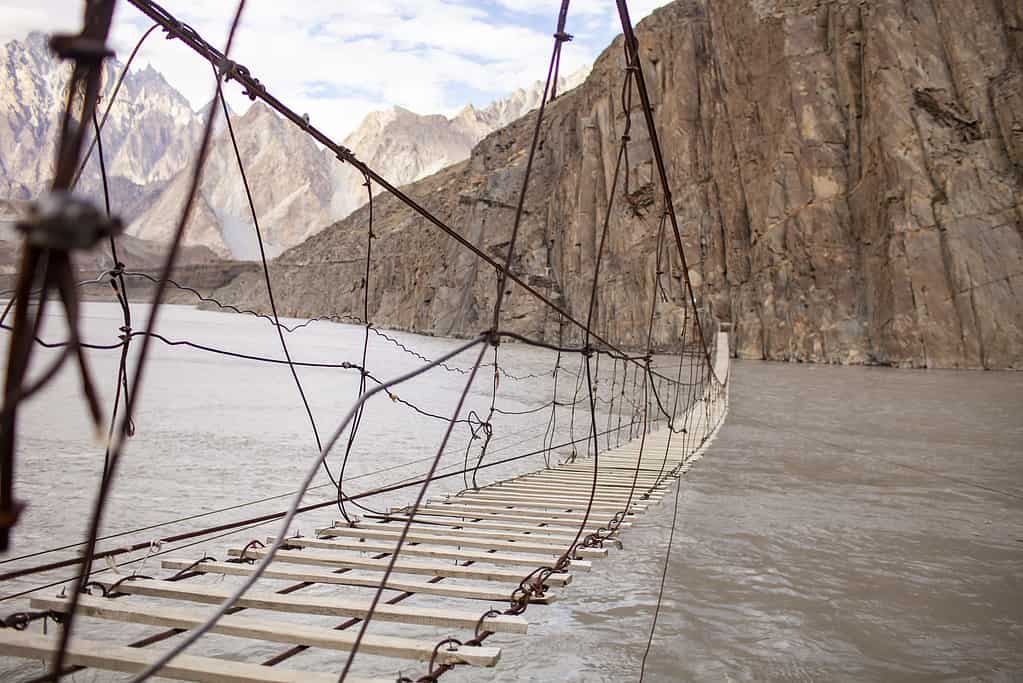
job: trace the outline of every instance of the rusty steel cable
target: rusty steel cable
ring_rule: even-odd
[[[596,267],[594,270],[589,313],[586,325],[581,325],[561,309],[549,301],[549,297],[545,297],[537,292],[532,292],[536,295],[550,307],[559,312],[563,321],[569,321],[584,330],[586,343],[580,348],[566,348],[560,339],[556,346],[537,340],[528,340],[523,337],[519,340],[541,347],[557,351],[559,358],[562,351],[570,351],[580,353],[586,365],[586,373],[585,377],[590,407],[590,426],[589,433],[586,438],[588,447],[592,445],[592,451],[594,458],[594,486],[595,482],[597,464],[596,460],[599,452],[598,434],[596,424],[596,404],[599,399],[597,394],[599,383],[599,354],[606,353],[614,359],[614,368],[612,372],[612,407],[608,415],[613,414],[613,405],[615,388],[614,381],[618,359],[623,361],[623,370],[627,373],[627,368],[630,363],[638,367],[633,374],[633,395],[637,384],[639,368],[643,367],[643,403],[641,409],[637,402],[630,401],[633,407],[633,416],[629,426],[631,430],[634,425],[638,424],[636,416],[641,410],[643,415],[642,426],[642,435],[648,433],[651,424],[650,413],[655,402],[661,413],[673,421],[680,394],[678,380],[674,380],[676,387],[674,391],[675,407],[672,411],[673,415],[669,417],[662,403],[655,383],[658,379],[671,385],[672,379],[654,372],[650,362],[649,351],[650,332],[648,332],[648,356],[631,356],[621,351],[614,346],[604,341],[594,330],[594,317],[596,297],[600,267],[600,262],[607,234],[614,194],[614,185],[612,185],[611,199],[609,200],[607,210]],[[454,352],[445,356],[440,362],[431,362],[427,367],[418,369],[408,376],[416,376],[434,367],[440,367],[447,358],[454,357],[455,353],[468,350],[477,344],[488,342],[495,345],[502,336],[517,339],[518,335],[499,331],[500,312],[507,280],[515,281],[528,290],[532,289],[515,276],[510,269],[525,202],[526,190],[533,161],[533,157],[536,150],[542,123],[543,107],[547,100],[547,92],[545,92],[540,111],[537,117],[533,140],[522,189],[519,198],[515,222],[512,231],[512,238],[510,242],[503,267],[498,264],[490,263],[498,271],[499,287],[494,308],[493,325],[491,329]],[[466,384],[454,414],[451,418],[439,418],[447,420],[448,425],[444,438],[439,446],[437,454],[434,459],[429,473],[424,479],[420,480],[422,487],[413,510],[417,509],[430,483],[435,480],[435,472],[454,425],[459,422],[458,416],[477,372],[481,366],[485,351],[485,347],[480,353],[470,371],[468,371],[469,380]],[[241,81],[247,88],[247,93],[253,99],[260,98],[272,105],[266,98],[265,88],[249,75],[247,69],[228,60],[221,54],[221,60],[218,65],[220,69],[219,74],[225,76],[227,80],[233,79]],[[349,444],[350,449],[356,426],[366,400],[377,391],[383,390],[402,379],[380,384],[370,391],[365,391],[365,380],[369,375],[365,368],[365,344],[368,344],[368,337],[371,326],[368,321],[368,303],[364,312],[366,330],[364,340],[364,359],[362,365],[356,368],[362,373],[362,383],[360,397],[353,409],[354,413],[349,413],[349,417],[356,420],[348,425],[351,429]],[[704,336],[704,331],[698,320],[699,313],[696,307],[695,298],[691,283],[688,282],[688,272],[684,264],[684,254],[681,254],[681,242],[678,238],[678,230],[672,210],[671,217],[681,255],[683,259],[683,266],[686,276],[686,289],[693,306],[693,315],[696,320],[695,324],[698,329],[703,348],[703,355],[707,362],[707,366],[701,365],[701,373],[707,371],[712,375],[713,369],[709,364],[709,354]],[[555,76],[560,57],[560,51],[561,43],[565,40],[564,27],[564,17],[567,10],[568,1],[563,1],[562,10],[559,20],[559,30],[555,37],[556,41],[551,66],[548,72],[548,87],[552,96],[554,92],[550,79]],[[541,590],[544,573],[548,568],[539,568],[533,575],[524,578],[518,589],[525,598],[525,604],[528,604],[528,597],[532,591]],[[186,38],[200,40],[195,32],[188,27],[178,23],[176,28],[167,28],[168,34],[181,39],[187,43]],[[395,191],[385,182],[366,168],[363,173],[367,179],[367,184],[375,179],[386,189],[399,196],[399,198],[415,210],[417,206],[410,200],[406,201],[400,193]],[[496,396],[496,386],[502,370],[495,358],[494,367],[495,376],[494,391],[492,395],[490,415],[486,421],[488,424],[495,413],[500,412],[495,406]],[[616,164],[616,181],[619,169],[623,162],[623,157],[627,158],[627,131]],[[160,279],[158,283],[158,288],[156,299],[158,304],[162,291],[169,285],[166,275],[170,272],[169,268]],[[150,329],[138,335],[144,337],[143,344],[143,354],[151,339],[158,338]],[[131,399],[129,399],[127,412],[130,417],[130,409],[134,402],[134,397],[137,393],[137,389],[141,372],[138,372],[133,383],[134,391]],[[359,642],[357,639],[356,644],[349,656],[345,669],[340,677],[343,679],[350,666]],[[282,326],[277,318],[276,311],[274,311],[274,322],[281,340],[282,345],[286,346],[283,337]],[[321,450],[320,464],[324,464],[333,442]],[[621,426],[622,406],[625,394],[625,377],[623,377],[622,386],[622,395],[623,399],[619,404],[619,424]],[[704,397],[715,396],[717,390],[712,382],[710,388],[704,391]],[[339,152],[339,158],[343,161],[351,163],[357,167],[354,155],[349,159]],[[558,405],[555,386],[555,399],[548,404],[553,406],[552,413],[552,422]],[[366,261],[367,275],[365,285],[367,291],[366,295],[368,298],[368,278],[370,257],[367,252]],[[288,517],[298,513],[298,500],[287,512]],[[660,272],[660,246],[658,252],[658,265],[655,285],[660,286],[659,276]],[[467,243],[463,245],[474,251],[486,261],[490,262],[487,258],[471,245]],[[392,558],[396,558],[405,537],[404,533],[397,545],[396,550]],[[592,505],[595,491],[591,491],[590,500],[587,509],[587,519]],[[146,3],[141,0],[128,0],[137,6],[142,4],[154,6],[154,3]],[[286,362],[291,366],[293,373],[295,365],[291,365],[291,360],[285,347]],[[709,403],[705,401],[704,410],[706,416],[709,420]],[[168,261],[172,266],[176,244],[168,258]],[[429,221],[435,224],[439,223],[436,218],[423,214]],[[71,339],[72,345],[76,348],[82,348],[77,339]],[[595,366],[591,369],[591,360],[594,354],[598,354]],[[481,468],[484,449],[477,464],[477,470]],[[632,42],[626,46],[627,52],[633,48],[631,55],[635,53]],[[666,205],[671,208],[670,195],[666,195]],[[691,383],[686,389],[692,394],[695,390]],[[364,632],[370,619],[367,618],[360,633]],[[123,436],[116,441],[119,448],[123,443]],[[428,676],[435,676],[432,663]],[[223,96],[218,75],[218,92]],[[143,680],[146,676],[144,671],[137,680]],[[231,34],[232,36],[237,25],[237,15],[236,22],[232,28]],[[645,102],[646,113],[649,113],[649,103]],[[556,381],[558,367],[556,363],[554,375]],[[630,492],[630,501],[635,485],[635,476],[633,486]],[[628,166],[626,162],[625,177],[628,178]],[[577,379],[581,382],[583,376],[580,371]],[[579,535],[577,534],[573,547],[578,543]],[[155,306],[153,314],[150,319],[150,324],[155,316]],[[269,288],[269,273],[265,274]],[[488,463],[482,467],[485,467],[500,463]],[[683,337],[683,359],[684,357],[685,343]],[[115,345],[114,348],[122,347],[126,340],[120,345]],[[385,582],[381,582],[380,592],[382,590]],[[201,148],[208,143],[208,136]],[[61,672],[62,668],[58,667],[54,671]],[[438,672],[443,671],[445,667],[439,667]],[[239,6],[239,15],[244,1]],[[304,128],[308,131],[310,127],[306,124]],[[372,225],[370,231],[370,239],[372,239]],[[591,347],[591,341],[598,343]],[[340,367],[354,367],[349,364]],[[656,307],[656,290],[655,295],[654,307]],[[188,209],[186,205],[185,215],[187,216]],[[201,170],[201,161],[197,166]],[[250,191],[246,183],[246,192]],[[443,230],[447,226],[439,225]],[[652,331],[652,320],[649,329]],[[212,114],[208,124],[212,122]],[[135,335],[129,334],[128,339]],[[587,522],[584,520],[582,529]],[[180,229],[177,237],[180,239]],[[620,427],[616,432],[621,433]],[[372,194],[370,190],[370,197],[372,200]],[[251,192],[249,197],[251,205]],[[681,373],[681,360],[680,362],[680,375]],[[567,554],[561,558],[566,559]],[[92,557],[94,553],[86,556]],[[627,75],[627,81],[631,78]],[[197,171],[197,177],[201,171]],[[195,188],[193,185],[193,197]],[[404,529],[408,530],[408,524]],[[334,441],[338,440],[336,435]],[[451,230],[448,227],[445,231]],[[116,457],[113,463],[116,464]],[[264,269],[266,264],[264,259]]]
[[[467,239],[412,198],[389,182],[368,165],[357,158],[353,151],[334,141],[299,114],[272,95],[264,84],[254,77],[248,68],[228,59],[199,35],[193,28],[178,20],[158,4],[149,0],[126,0],[141,12],[161,25],[170,37],[177,38],[204,59],[223,69],[227,80],[234,80],[244,87],[243,94],[254,100],[260,100],[306,133],[336,156],[340,162],[349,164],[361,174],[366,176],[428,222],[438,228],[495,270],[501,278],[515,282],[534,298],[558,313],[584,333],[587,327],[562,307],[555,303],[526,281]],[[613,352],[639,365],[643,365],[613,344],[591,330],[589,336],[603,348],[602,352]]]
[[[216,107],[210,107],[194,166],[188,194],[162,268],[160,282],[157,286],[145,331],[152,333],[155,328],[166,285],[166,280],[174,269],[197,192],[206,158],[209,151],[216,114]],[[109,493],[117,470],[124,444],[126,429],[122,428],[114,433],[114,439],[111,446],[106,476],[101,479],[91,514],[84,557],[93,557]],[[132,419],[144,376],[145,364],[152,338],[147,334],[142,340],[130,393],[126,398],[122,424],[126,425]],[[61,632],[59,645],[53,657],[51,669],[58,677],[62,671],[65,655],[72,633],[80,593],[77,587],[71,594],[67,621]],[[225,53],[229,53],[247,0],[239,0],[226,40]],[[77,585],[82,586],[88,583],[90,564],[85,562]],[[214,95],[220,88],[219,77]],[[113,3],[109,2],[109,12],[113,11]],[[73,167],[68,170],[68,182]],[[106,22],[109,27],[109,15]]]
[[[13,303],[14,322],[5,378],[3,408],[0,418],[0,553],[7,549],[11,529],[17,522],[22,505],[14,499],[15,441],[19,403],[24,399],[22,386],[31,360],[32,340],[37,334],[47,292],[51,287],[58,293],[67,318],[71,343],[57,363],[73,356],[77,358],[83,393],[93,425],[98,431],[102,422],[102,413],[84,352],[78,344],[78,303],[70,251],[89,246],[119,227],[99,216],[98,211],[74,200],[67,192],[80,156],[86,127],[97,104],[104,59],[111,54],[106,45],[113,12],[114,0],[93,0],[86,5],[81,34],[51,37],[50,46],[60,57],[74,62],[61,123],[55,172],[50,193],[37,203],[32,217],[24,225],[26,235]],[[40,305],[30,313],[29,295],[38,277],[41,285]]]

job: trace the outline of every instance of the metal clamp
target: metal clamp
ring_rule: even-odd
[[[119,218],[107,216],[89,201],[62,190],[46,193],[31,205],[29,219],[17,223],[17,228],[25,234],[28,244],[40,248],[67,251],[92,248],[103,238],[120,233],[124,227]]]

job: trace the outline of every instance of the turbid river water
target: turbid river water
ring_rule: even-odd
[[[455,670],[449,680],[630,681],[638,677],[673,517],[677,523],[661,613],[646,669],[647,680],[1023,680],[1023,375],[1010,373],[928,372],[739,362],[733,366],[730,415],[711,448],[671,495],[650,509],[625,536],[626,547],[575,580],[553,607],[530,609],[530,635],[492,637],[504,650],[498,669]],[[118,532],[290,491],[313,454],[313,436],[286,368],[157,344],[133,440],[117,483],[106,532]],[[26,408],[21,425],[17,495],[29,503],[8,558],[80,540],[103,454],[91,438],[74,375],[68,373]],[[444,425],[381,396],[368,410],[350,469],[356,491],[421,473],[422,463],[379,474],[370,473],[431,455]],[[276,338],[265,321],[170,306],[160,330],[169,337],[279,358]],[[331,431],[357,390],[358,375],[345,370],[307,369],[300,371],[322,432]],[[308,361],[358,360],[362,331],[350,326],[315,324],[290,336],[295,356]],[[539,448],[549,412],[501,417],[490,450],[494,458]],[[395,392],[429,411],[449,413],[466,378],[458,373],[437,371]],[[283,508],[284,498],[107,541],[105,548]],[[527,410],[550,401],[550,375],[500,384],[500,406],[509,411]],[[286,647],[212,636],[193,651],[263,661]],[[517,376],[550,373],[553,355],[507,344],[500,349],[502,365]],[[114,342],[119,312],[110,304],[89,304],[84,323],[88,341]],[[384,378],[414,366],[417,360],[375,337],[368,366]],[[169,556],[194,559],[266,534],[272,525],[174,551]],[[128,640],[153,630],[84,619],[81,634]],[[290,668],[337,669],[342,658],[317,649],[288,660]],[[0,657],[0,679],[21,680],[41,671],[37,663]],[[109,398],[117,359],[113,352],[94,352],[90,358]],[[1,598],[68,575],[66,570],[0,585]],[[395,335],[430,358],[453,346],[446,340]],[[396,674],[393,659],[359,656],[358,673]],[[467,436],[459,430],[441,467],[461,467]],[[542,466],[541,456],[489,471],[485,480]],[[305,533],[338,517],[329,508],[301,519],[295,526]],[[469,406],[484,413],[489,404],[489,374],[476,384]],[[435,638],[428,628],[373,628],[375,632]],[[67,558],[72,551],[0,564],[0,572],[44,559]],[[75,681],[118,680],[114,674],[83,670]],[[0,601],[3,615],[25,607],[24,597]],[[436,483],[436,492],[461,489],[460,476]],[[559,440],[569,439],[568,415],[559,415]],[[158,558],[148,559],[142,572],[163,575]],[[334,625],[337,618],[273,617]],[[373,503],[407,502],[411,489]],[[572,398],[571,374],[562,374],[563,398]],[[44,336],[61,338],[61,323],[53,320]],[[452,604],[442,599],[416,597],[416,605]],[[309,502],[331,497],[327,487],[310,493]],[[405,674],[423,673],[423,666],[408,663]]]

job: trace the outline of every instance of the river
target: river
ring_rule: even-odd
[[[673,517],[677,521],[661,614],[646,667],[647,680],[1023,680],[1023,374],[849,368],[740,362],[733,365],[730,415],[711,448],[672,494],[650,508],[624,536],[626,547],[579,576],[551,608],[532,607],[528,636],[495,636],[488,642],[504,646],[496,670],[455,670],[449,680],[610,681],[637,680]],[[189,348],[155,343],[136,425],[112,498],[105,534],[137,528],[292,491],[316,447],[288,367],[220,356]],[[102,462],[102,446],[93,441],[74,373],[67,372],[25,408],[20,425],[17,495],[28,503],[9,558],[81,540]],[[432,456],[445,424],[380,395],[367,410],[349,468],[355,491],[422,473],[423,463],[373,472]],[[264,320],[170,305],[163,311],[159,330],[169,338],[279,359],[277,335]],[[501,379],[498,406],[509,412],[532,410],[550,401],[553,353],[510,344],[500,347],[501,366],[521,380]],[[299,371],[322,435],[332,430],[356,393],[359,375],[351,370],[304,368]],[[325,363],[360,360],[362,329],[317,322],[288,336],[294,358]],[[550,409],[497,419],[488,459],[539,450]],[[449,414],[467,378],[459,372],[435,371],[394,391],[430,413]],[[103,548],[283,509],[287,498],[109,539]],[[205,639],[193,652],[259,661],[287,648],[217,636]],[[393,376],[421,362],[374,334],[366,367],[382,378]],[[120,313],[113,304],[90,303],[83,312],[85,339],[97,343],[115,342]],[[194,559],[267,534],[269,525],[175,551],[169,556]],[[115,351],[88,354],[108,405],[118,362]],[[124,642],[152,630],[83,618],[81,634],[104,632]],[[392,337],[431,359],[453,347],[453,341],[395,333]],[[289,660],[288,667],[336,671],[340,655],[315,649]],[[0,598],[67,576],[66,570],[4,582]],[[40,672],[39,664],[0,657],[0,678],[18,680]],[[492,369],[486,369],[470,395],[469,407],[484,415],[489,407]],[[459,428],[441,465],[446,473],[462,466],[468,436]],[[356,660],[358,673],[395,675],[394,660],[365,655]],[[542,466],[543,455],[487,471],[480,482]],[[339,516],[329,508],[301,517],[294,529],[307,534]],[[578,359],[566,359],[558,398],[572,400]],[[0,571],[72,555],[74,549],[0,565]],[[373,500],[374,508],[411,500],[413,488]],[[377,633],[437,637],[429,628],[374,629]],[[75,681],[118,680],[115,674],[83,670]],[[430,492],[459,490],[461,476],[436,483]],[[559,442],[572,434],[565,409],[558,414]],[[306,502],[331,498],[324,476]],[[61,321],[48,319],[44,338],[62,338]],[[158,558],[149,557],[140,573],[163,575]],[[26,606],[24,597],[3,601],[3,615]],[[601,388],[609,396],[609,370],[603,364]],[[444,604],[445,600],[416,597],[416,605]],[[421,674],[424,668],[410,661],[403,673]],[[451,363],[464,369],[471,361],[468,355]],[[297,619],[332,625],[338,619]],[[316,586],[310,595],[337,590]]]

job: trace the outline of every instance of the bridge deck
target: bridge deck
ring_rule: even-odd
[[[535,569],[551,566],[572,543],[582,524],[584,535],[606,528],[616,513],[625,513],[621,524],[608,535],[612,541],[643,513],[663,511],[662,497],[700,454],[727,411],[727,393],[698,398],[687,416],[688,437],[662,428],[600,454],[596,469],[592,460],[576,460],[454,495],[430,499],[414,515],[406,541],[386,587],[400,595],[379,604],[373,622],[413,625],[432,634],[414,638],[367,633],[360,645],[360,652],[406,660],[490,667],[499,663],[501,648],[476,645],[435,646],[449,636],[469,641],[478,628],[493,633],[524,634],[529,626],[524,615],[502,614],[481,618],[488,607],[511,601],[513,589]],[[353,588],[377,588],[410,511],[397,508],[384,520],[317,529],[316,538],[293,537],[278,553],[260,581],[289,580],[322,587],[316,596],[254,587],[211,632],[215,634],[345,652],[356,642],[353,625],[366,615],[370,600],[339,592]],[[115,597],[82,596],[78,609],[88,617],[185,631],[204,622],[208,612],[195,606],[218,604],[232,592],[225,588],[167,580],[141,579],[119,583]],[[232,659],[179,655],[160,676],[195,681],[336,681],[336,674],[266,666]],[[77,638],[72,642],[67,663],[121,672],[139,672],[157,655],[146,650]],[[551,574],[530,604],[553,610],[558,590],[569,590],[576,573],[589,571],[592,563],[607,556],[611,546],[580,548],[566,570]],[[56,647],[57,638],[0,628],[0,654],[43,658]],[[162,568],[223,576],[250,576],[254,568],[246,563],[208,561],[194,566],[189,559],[166,559]],[[296,623],[272,616],[281,614],[326,615],[348,619],[334,628]],[[62,612],[69,606],[66,598],[34,598],[32,608]],[[716,370],[723,379],[728,373],[727,336],[719,334]],[[266,550],[229,548],[228,556],[258,559]],[[415,595],[428,596],[430,608],[398,604]],[[592,490],[596,490],[590,514],[585,516]],[[260,617],[237,613],[257,609]],[[585,590],[585,576],[575,584]],[[525,612],[531,619],[539,610]]]

